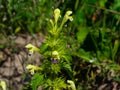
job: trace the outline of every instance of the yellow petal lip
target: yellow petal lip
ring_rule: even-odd
[[[66,19],[69,19],[70,21],[74,21],[73,20],[72,16],[70,16],[72,13],[72,11],[67,11],[65,15],[66,15]]]
[[[32,70],[30,69],[39,70],[40,68],[40,67],[33,65],[30,64],[26,66],[26,69]]]
[[[27,44],[25,47],[29,49],[30,48],[35,47],[31,44]]]
[[[39,52],[41,50],[35,46],[31,44],[27,44],[25,47],[30,51],[28,52],[35,52],[33,51]]]
[[[67,10],[66,15],[68,15],[68,16],[72,14],[72,11],[68,11]]]
[[[29,64],[31,65],[27,65],[26,68],[27,69],[31,69],[35,66],[33,65]]]
[[[41,68],[37,66],[29,64],[30,65],[25,66],[27,67],[25,68],[29,70],[31,74],[34,74],[35,71],[41,70]]]
[[[58,52],[57,51],[53,51],[52,54],[52,55],[57,56],[58,54]]]

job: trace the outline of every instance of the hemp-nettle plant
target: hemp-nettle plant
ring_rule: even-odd
[[[73,19],[71,15],[72,13],[72,11],[67,11],[64,16],[63,19],[62,18],[60,12],[60,8],[59,10],[58,8],[54,10],[54,19],[49,19],[48,22],[49,26],[50,26],[48,30],[47,35],[43,44],[38,48],[31,44],[26,45],[25,47],[29,50],[29,54],[33,54],[33,52],[40,52],[41,55],[44,60],[41,61],[41,66],[36,66],[31,64],[27,66],[26,65],[26,69],[28,69],[32,75],[32,79],[29,85],[33,90],[36,90],[38,86],[42,86],[43,89],[51,90],[55,90],[68,89],[76,90],[75,87],[74,82],[71,80],[67,80],[72,78],[72,74],[73,74],[71,66],[72,59],[67,47],[67,39],[66,34],[63,30],[64,27],[63,27],[68,20],[72,21]],[[62,19],[61,23],[60,24],[59,19]]]

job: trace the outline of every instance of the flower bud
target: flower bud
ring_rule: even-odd
[[[60,10],[58,8],[54,10],[54,14],[55,22],[56,24],[60,16]]]

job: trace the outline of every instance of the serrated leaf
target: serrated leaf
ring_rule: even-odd
[[[71,72],[72,72],[71,66],[68,64],[64,64],[64,66],[63,67],[67,70]]]
[[[68,54],[66,54],[62,56],[65,60],[65,61],[69,63],[70,61],[71,63],[72,59],[70,55]]]
[[[35,75],[34,73],[33,80],[31,82],[32,90],[37,90],[37,87],[41,84],[43,83],[43,79],[44,79],[43,75],[39,75],[37,72]]]
[[[43,53],[48,47],[49,46],[45,43],[43,43],[40,48],[40,52]]]
[[[68,76],[72,78],[72,69],[70,65],[65,63],[62,64],[64,65],[62,65],[64,70],[67,72]]]

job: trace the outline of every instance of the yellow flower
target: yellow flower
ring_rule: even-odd
[[[59,61],[60,58],[59,53],[57,51],[53,51],[52,54],[52,55],[54,59],[58,59]]]
[[[6,90],[6,83],[4,81],[0,81],[0,87],[3,89],[1,90]]]
[[[29,65],[26,66],[26,69],[30,70],[30,73],[33,74],[34,74],[35,71],[41,70],[41,68],[37,66],[29,64]]]
[[[32,54],[33,54],[34,51],[37,52],[41,51],[40,50],[40,49],[31,44],[28,44],[25,46],[29,51],[30,56]]]
[[[72,11],[68,11],[67,10],[66,15],[68,15],[68,16],[72,14]]]
[[[58,56],[58,52],[57,51],[53,51],[52,54],[54,56]]]
[[[68,85],[69,84],[68,88],[69,86],[72,90],[76,90],[76,88],[75,83],[71,80],[67,80]]]
[[[73,20],[72,16],[70,16],[72,13],[72,11],[67,11],[65,15],[65,19],[67,22],[68,18],[71,22]]]
[[[70,16],[72,13],[72,11],[67,11],[64,16],[64,17],[60,26],[60,28],[61,30],[63,26],[67,21],[68,20],[73,21],[73,20],[72,16]]]
[[[56,24],[60,16],[60,10],[58,8],[54,10],[54,14],[55,22]]]

